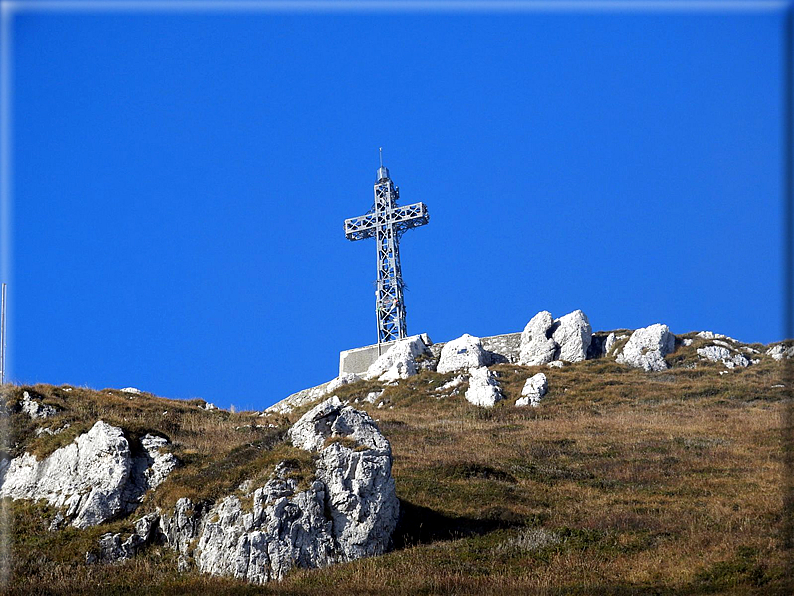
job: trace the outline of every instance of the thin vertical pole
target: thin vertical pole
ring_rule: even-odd
[[[6,283],[2,283],[2,293],[0,311],[0,385],[5,384],[5,375],[6,371],[5,362],[6,338]]]

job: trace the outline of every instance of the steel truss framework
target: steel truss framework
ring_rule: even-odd
[[[429,223],[429,216],[426,205],[421,202],[406,206],[398,207],[399,190],[390,179],[388,169],[382,166],[378,170],[378,180],[374,187],[374,205],[365,215],[344,220],[346,238],[353,241],[375,237],[377,250],[376,311],[379,344],[407,337],[406,312],[403,293],[404,285],[402,278],[399,250],[399,240],[405,231]]]

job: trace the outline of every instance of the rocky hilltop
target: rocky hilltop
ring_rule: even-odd
[[[397,342],[361,375],[347,374],[289,397],[262,412],[229,412],[200,400],[167,400],[134,388],[95,390],[68,386],[4,386],[2,406],[12,434],[0,463],[0,490],[13,520],[12,590],[75,593],[100,583],[119,591],[230,591],[249,585],[278,586],[303,593],[327,593],[342,584],[380,593],[429,592],[525,592],[549,585],[604,592],[614,588],[694,591],[734,585],[744,592],[782,587],[781,554],[768,539],[781,506],[768,499],[781,470],[773,434],[788,396],[787,364],[794,354],[794,342],[748,344],[708,331],[675,335],[661,322],[636,330],[595,331],[582,310],[556,318],[545,310],[530,318],[523,332],[505,340],[486,341],[468,334],[439,345],[420,335]]]

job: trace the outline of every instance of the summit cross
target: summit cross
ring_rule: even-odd
[[[428,224],[429,216],[426,205],[421,202],[405,206],[398,206],[399,188],[395,186],[390,178],[388,169],[383,166],[381,157],[381,164],[377,172],[377,181],[374,187],[374,203],[371,209],[363,216],[346,219],[344,223],[346,239],[353,241],[375,237],[377,253],[376,306],[377,327],[379,354],[380,344],[407,337],[406,312],[403,295],[404,285],[402,278],[399,249],[399,239],[406,230]]]

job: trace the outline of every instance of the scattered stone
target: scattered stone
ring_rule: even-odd
[[[134,387],[128,387],[120,389],[120,392],[138,395],[142,393],[141,390],[138,389]]]
[[[385,392],[382,390],[378,391],[369,392],[364,398],[364,401],[369,403],[373,403]]]
[[[434,391],[439,392],[444,392],[459,386],[465,382],[465,376],[459,375],[439,387]]]
[[[559,360],[555,360],[546,364],[547,367],[552,368],[561,368],[563,367],[565,363],[563,361]]]
[[[145,437],[141,440],[145,453],[138,457],[132,457],[129,444],[120,429],[99,420],[88,432],[79,436],[70,444],[57,450],[40,462],[28,452],[11,460],[5,472],[0,489],[0,497],[35,500],[46,499],[52,507],[65,507],[64,515],[77,529],[96,525],[118,515],[130,512],[136,507],[147,490],[160,483],[178,462],[173,454],[161,454],[159,450],[165,440],[158,437],[152,442]]]
[[[631,335],[628,341],[616,358],[616,362],[625,364],[648,371],[657,371],[666,370],[668,366],[663,357],[672,352],[675,345],[675,338],[667,326],[659,323],[635,330]]]
[[[493,372],[486,367],[482,366],[477,368],[470,368],[469,373],[470,377],[469,382],[469,387],[465,394],[465,399],[475,405],[483,407],[491,407],[504,398],[501,392],[499,385]]]
[[[441,352],[440,359],[436,370],[440,373],[445,373],[464,369],[481,367],[488,363],[488,353],[484,350],[480,339],[469,334],[465,334],[460,337],[445,344]]]
[[[365,374],[366,379],[375,379],[385,382],[393,382],[418,374],[418,367],[416,361],[417,357],[424,354],[429,355],[431,354],[421,337],[417,335],[397,341],[393,344],[386,353],[382,355],[370,366]]]
[[[726,336],[722,334],[716,334],[710,331],[702,331],[698,333],[697,332],[697,336],[704,339],[724,339]]]
[[[219,409],[212,403],[208,402],[204,404],[204,409],[209,411]]]
[[[32,419],[44,419],[55,415],[58,411],[52,406],[41,403],[37,400],[32,398],[28,391],[24,391],[21,406],[22,411],[28,415]]]
[[[546,375],[542,373],[538,373],[527,379],[522,389],[521,396],[515,403],[516,406],[523,406],[530,405],[534,407],[539,405],[541,398],[547,394],[548,386]]]
[[[66,423],[65,425],[59,428],[55,429],[44,427],[38,428],[35,432],[36,436],[40,436],[43,434],[47,434],[53,436],[59,434],[64,431],[70,428],[70,424]]]
[[[690,338],[686,338],[682,340],[682,345],[687,347],[692,345],[692,344],[694,340]]]

